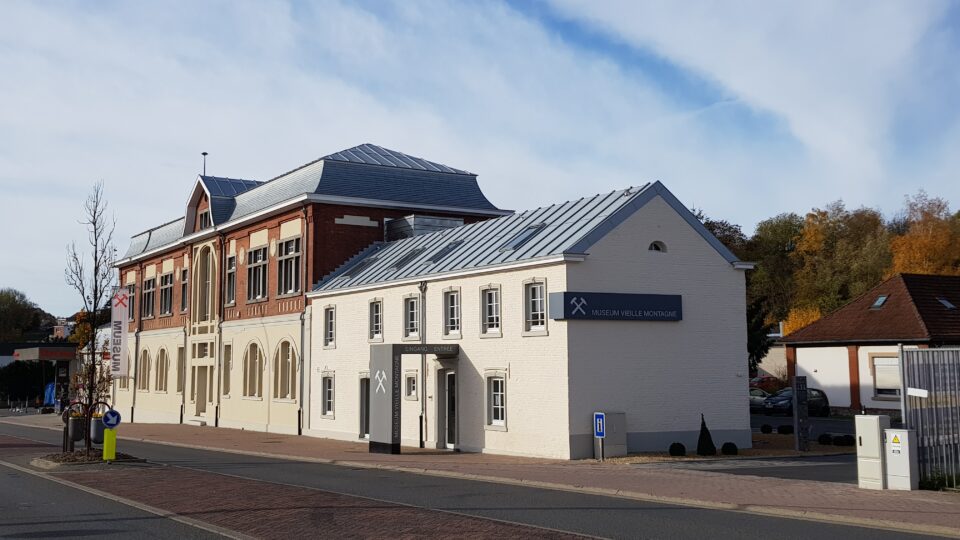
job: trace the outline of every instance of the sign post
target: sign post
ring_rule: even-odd
[[[604,412],[595,412],[593,417],[594,435],[595,439],[597,439],[599,444],[599,460],[604,462],[604,443],[606,427],[605,414]]]
[[[808,397],[807,380],[806,376],[795,376],[793,383],[793,401],[795,444],[796,450],[804,452],[809,450],[809,430]]]
[[[121,423],[121,416],[119,412],[112,409],[104,413],[102,420],[105,427],[104,431],[103,456],[103,461],[112,461],[116,459],[116,427]]]

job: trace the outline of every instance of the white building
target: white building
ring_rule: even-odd
[[[364,438],[371,430],[370,394],[381,391],[382,380],[370,377],[371,347],[382,344],[456,344],[454,355],[402,356],[401,443],[473,451],[559,458],[579,458],[593,456],[592,412],[623,412],[626,416],[628,450],[632,452],[664,450],[674,441],[695,447],[702,412],[717,444],[731,441],[742,447],[750,447],[744,271],[752,265],[738,261],[660,182],[374,246],[329,276],[310,294],[309,421],[303,434],[349,440]]]

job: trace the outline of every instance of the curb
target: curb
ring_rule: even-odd
[[[915,523],[910,524],[894,521],[797,510],[773,506],[753,505],[743,505],[695,499],[671,497],[619,489],[572,485],[534,480],[502,477],[375,463],[360,462],[222,448],[133,437],[118,437],[118,439],[192,449],[303,462],[308,462],[355,468],[371,469],[467,480],[615,497],[641,501],[714,510],[729,511],[772,517],[787,518],[856,526],[916,534],[920,533],[960,539],[960,528],[955,528]],[[32,426],[0,420],[0,423],[58,431],[54,427]],[[752,459],[754,456],[746,456],[742,459]]]

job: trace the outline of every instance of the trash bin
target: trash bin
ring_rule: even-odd
[[[75,442],[80,441],[84,439],[84,435],[85,419],[81,417],[70,416],[68,420],[68,433],[71,440]]]
[[[104,432],[105,426],[102,417],[94,417],[91,421],[90,430],[90,434],[92,442],[98,444],[102,444],[104,439]]]

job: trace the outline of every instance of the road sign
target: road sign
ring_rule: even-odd
[[[605,436],[605,413],[601,412],[594,412],[594,434],[595,438],[603,439]]]
[[[102,420],[105,427],[111,429],[117,427],[121,422],[121,416],[119,412],[115,410],[109,410],[104,413]]]

